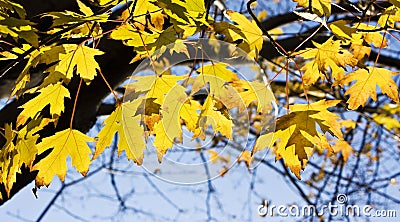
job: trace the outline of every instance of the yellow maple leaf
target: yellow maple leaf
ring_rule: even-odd
[[[377,29],[377,27],[365,24],[366,23],[361,23],[356,25],[353,27],[362,30],[370,30],[370,32],[363,32],[355,34],[352,34],[352,42],[357,42],[360,37],[365,40],[368,44],[372,44],[376,47],[386,47],[387,45],[387,39],[378,31],[372,32],[372,31]]]
[[[227,69],[228,65],[224,63],[216,63],[205,65],[196,70],[200,73],[194,80],[192,87],[191,95],[197,92],[202,88],[208,83],[210,84],[209,89],[210,94],[216,98],[227,102],[231,101],[232,102],[237,103],[236,100],[232,100],[229,97],[235,96],[236,92],[231,85],[227,84],[228,83],[235,84],[233,83],[237,82],[241,80],[237,77],[237,74],[232,71]]]
[[[146,46],[151,44],[155,42],[157,38],[160,34],[156,32],[152,33],[152,34],[145,32],[143,32],[134,27],[130,24],[126,23],[120,26],[110,34],[110,38],[117,40],[124,40],[126,45],[136,47],[140,47],[144,45],[146,45]],[[155,50],[152,50],[150,46],[148,46],[149,53],[153,52]]]
[[[15,148],[14,144],[12,141],[15,137],[15,133],[12,129],[11,125],[6,124],[5,127],[5,134],[4,134],[6,141],[4,145],[0,150],[0,183],[4,184],[4,187],[8,196],[9,196],[11,190],[13,185],[16,181],[16,175],[20,170],[20,163],[19,165],[20,154]]]
[[[201,110],[201,106],[199,102],[194,100],[189,100],[188,102],[182,105],[180,112],[180,114],[179,114],[182,120],[184,121],[187,128],[187,129],[196,134],[199,129],[197,124],[200,116],[198,112],[199,111]]]
[[[275,102],[275,98],[270,88],[268,87],[263,83],[253,81],[248,83],[248,87],[245,87],[246,91],[240,92],[240,96],[245,104],[247,108],[251,102],[256,101],[257,101],[257,112],[267,113],[271,110],[272,102]]]
[[[149,16],[150,18],[151,23],[147,26],[152,25],[150,28],[154,27],[155,28],[162,31],[162,27],[164,23],[164,15],[160,7],[158,7],[156,3],[148,0],[139,0],[130,6],[131,7],[124,12],[134,17],[135,25],[139,27],[142,30],[144,30],[144,24],[148,25],[147,16]]]
[[[73,76],[74,69],[76,66],[76,71],[79,76],[86,81],[93,80],[96,75],[97,75],[96,70],[101,69],[94,58],[94,56],[105,54],[100,50],[81,45],[68,44],[64,44],[63,46],[65,50],[66,54],[59,54],[60,61],[55,67],[55,71],[64,74],[70,80]]]
[[[143,139],[144,133],[144,128],[140,125],[141,117],[140,115],[136,115],[137,110],[142,105],[143,98],[139,98],[132,101],[123,103],[122,108],[122,126],[123,130],[119,129],[118,133],[119,133],[120,138],[118,146],[118,150],[119,156],[122,151],[125,151],[128,159],[131,159],[140,165],[142,163],[144,156],[143,152],[147,148]]]
[[[57,175],[63,182],[65,178],[67,170],[67,157],[70,156],[72,161],[72,166],[76,167],[76,170],[85,176],[88,172],[91,161],[90,154],[92,153],[90,148],[86,142],[94,142],[94,139],[76,130],[66,129],[65,130],[58,132],[54,135],[44,138],[37,146],[39,155],[52,147],[53,149],[49,154],[33,166],[33,170],[38,170],[36,181],[36,186],[48,186],[51,182],[54,175]]]
[[[154,102],[162,105],[166,94],[176,85],[179,80],[186,78],[185,76],[167,75],[163,75],[159,76],[153,75],[155,76],[138,76],[130,77],[137,81],[126,86],[129,90],[133,90],[136,92],[147,92],[146,98],[155,98]]]
[[[82,2],[80,0],[76,0],[78,4],[79,10],[86,16],[92,16],[94,14],[92,10]]]
[[[328,132],[332,135],[338,137],[336,138],[342,139],[343,135],[341,131],[341,124],[337,120],[341,118],[333,113],[328,111],[327,108],[335,106],[341,101],[339,100],[326,100],[324,99],[317,102],[310,104],[302,104],[290,105],[289,108],[291,112],[304,111],[318,111],[318,113],[309,116],[314,119],[319,125],[324,132]]]
[[[185,88],[179,85],[175,85],[168,93],[166,97],[164,102],[161,107],[161,113],[162,117],[161,122],[164,129],[169,138],[173,140],[176,138],[180,141],[182,141],[182,133],[180,117],[180,113],[181,109],[187,98],[187,96],[185,92]]]
[[[398,119],[388,116],[384,114],[378,114],[374,113],[372,116],[375,122],[382,125],[389,130],[396,129],[400,129],[400,122]]]
[[[172,138],[170,138],[165,130],[160,120],[159,122],[155,123],[154,126],[154,130],[155,138],[153,144],[156,148],[156,152],[158,157],[158,161],[161,162],[163,156],[167,151],[168,149],[172,148],[174,143]]]
[[[220,132],[221,134],[229,139],[232,139],[232,132],[233,122],[228,115],[228,118],[224,112],[224,114],[220,112],[217,108],[218,105],[222,104],[209,95],[206,99],[204,103],[201,111],[198,125],[201,129],[201,131],[203,134],[207,127],[211,125],[215,133]],[[194,136],[198,136],[202,134],[200,133],[196,134]]]
[[[97,136],[98,139],[96,143],[95,150],[92,160],[96,159],[104,150],[107,147],[111,145],[114,136],[117,131],[119,136],[118,145],[118,151],[119,155],[122,151],[125,151],[128,159],[131,159],[138,164],[142,164],[143,156],[143,150],[145,149],[145,145],[143,140],[144,130],[139,124],[140,116],[135,117],[130,113],[132,105],[128,103],[118,104],[116,108],[110,115],[103,123],[105,125],[100,131]],[[130,144],[128,144],[124,127],[130,128],[128,134],[130,139],[129,140]],[[138,107],[140,101],[138,100],[130,103],[135,103]],[[131,137],[136,137],[135,142],[132,141]]]
[[[39,135],[34,133],[43,127],[43,123],[41,125],[32,130],[28,131],[28,127],[29,125],[26,126],[18,132],[18,137],[16,143],[16,149],[20,155],[20,161],[21,161],[19,165],[20,165],[21,167],[23,162],[27,167],[31,168],[36,156],[37,152],[38,152],[37,148],[36,143],[39,137]]]
[[[2,149],[0,149],[0,183],[3,183],[8,196],[16,180],[17,173],[21,173],[22,166],[28,167],[30,170],[36,157],[37,152],[37,148],[36,143],[40,135],[33,135],[38,131],[50,122],[49,119],[36,119],[31,121],[25,126],[17,132],[13,131],[11,125],[6,124],[4,130],[5,128],[5,136],[6,142]],[[13,141],[15,141],[15,146]]]
[[[236,23],[237,23],[237,27],[240,29],[244,36],[243,36],[246,44],[242,43],[238,46],[244,50],[244,51],[248,52],[251,57],[257,58],[259,51],[261,51],[263,43],[263,34],[262,30],[258,27],[256,23],[253,21],[248,20],[245,16],[237,12],[231,11],[232,10],[227,10],[227,16],[228,14],[230,20]]]
[[[289,144],[289,140],[295,132],[298,133],[295,129],[296,128],[296,124],[292,125],[285,129],[276,131],[274,134],[273,140],[279,140],[275,148],[274,147],[274,152],[276,156],[276,160],[283,159],[286,167],[289,167],[291,171],[295,174],[298,179],[300,179],[300,171],[304,169],[308,161],[308,154],[312,153],[312,148],[308,147],[304,147],[304,149],[300,149],[296,147],[296,144]]]
[[[285,163],[298,178],[300,178],[300,170],[304,169],[315,146],[321,150],[326,148],[329,154],[333,152],[330,146],[327,142],[325,136],[317,131],[317,124],[324,134],[328,132],[340,139],[343,137],[340,123],[338,122],[339,116],[328,111],[327,108],[334,106],[341,101],[337,100],[330,100],[328,101],[322,100],[315,103],[309,104],[301,104],[291,105],[289,108],[291,112],[278,118],[276,124],[276,129],[275,133],[270,133],[260,136],[257,140],[253,150],[258,151],[270,146],[270,143],[277,141],[277,145],[274,149],[277,160],[283,158]]]
[[[361,68],[347,75],[340,81],[334,84],[346,85],[351,82],[356,81],[354,84],[349,87],[345,94],[351,96],[347,102],[350,109],[356,109],[360,106],[364,106],[370,96],[375,102],[377,98],[376,88],[378,84],[379,88],[380,86],[381,91],[389,97],[396,102],[399,102],[398,88],[392,77],[399,74],[388,69],[373,67],[370,66],[365,69]]]
[[[313,12],[319,16],[323,16],[324,15],[327,17],[329,17],[331,13],[331,0],[312,0],[311,5],[312,3]],[[294,0],[292,1],[297,2],[297,6],[295,7],[303,7],[305,8],[309,6],[309,0]]]
[[[387,8],[385,10],[381,15],[379,18],[378,23],[381,27],[392,27],[392,29],[395,25],[395,23],[400,21],[400,5],[398,1],[391,0],[393,1],[389,1],[394,5]]]
[[[28,119],[33,117],[45,107],[50,104],[50,114],[55,118],[61,115],[64,110],[64,97],[70,98],[70,94],[68,90],[60,83],[55,84],[51,84],[46,87],[39,90],[40,94],[30,100],[23,105],[18,108],[23,108],[23,111],[19,115],[17,119],[17,126],[25,124]]]
[[[223,21],[221,22],[217,22],[213,24],[214,28],[215,31],[224,35],[225,37],[225,41],[232,42],[234,42],[240,39],[243,39],[243,34],[241,33],[241,29],[235,25],[228,22]]]
[[[329,67],[331,71],[331,75],[334,80],[341,80],[344,76],[344,68],[348,65],[354,67],[358,62],[349,51],[342,49],[340,41],[335,41],[332,36],[324,44],[320,44],[313,42],[316,48],[310,49],[306,49],[299,52],[300,55],[306,59],[313,59],[307,62],[305,66],[300,69],[304,71],[303,80],[305,84],[309,85],[313,84],[318,81],[319,78],[324,79],[327,75]]]

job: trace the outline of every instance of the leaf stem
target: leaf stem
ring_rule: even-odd
[[[115,92],[106,79],[103,74],[101,70],[99,69],[98,71],[105,83],[113,95],[116,101],[118,102],[118,97]]]
[[[75,114],[77,102],[79,96],[80,88],[81,90],[82,81],[83,81],[81,78],[79,84],[75,98],[74,104],[71,117],[70,124],[70,129],[72,130],[74,116]]]

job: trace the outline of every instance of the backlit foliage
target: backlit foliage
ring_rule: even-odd
[[[2,50],[0,60],[16,60],[23,57],[27,62],[19,76],[9,98],[19,99],[28,96],[32,98],[19,107],[17,120],[2,127],[0,135],[7,139],[0,151],[0,180],[9,194],[23,165],[38,171],[36,186],[49,185],[56,174],[63,181],[67,171],[67,159],[71,158],[71,164],[82,176],[87,173],[91,164],[111,143],[115,134],[119,134],[118,153],[125,152],[128,159],[140,165],[143,161],[147,138],[153,135],[159,162],[175,142],[182,142],[182,128],[189,130],[194,138],[205,139],[208,128],[212,127],[212,134],[231,139],[235,123],[228,111],[235,108],[239,110],[254,108],[260,115],[270,111],[274,95],[262,80],[247,81],[240,78],[223,63],[207,63],[194,70],[198,75],[175,75],[167,72],[157,73],[153,76],[134,76],[131,83],[126,87],[141,96],[127,103],[115,94],[116,104],[115,110],[108,116],[97,136],[93,138],[72,127],[74,119],[72,114],[70,128],[43,137],[39,132],[45,127],[55,127],[60,117],[66,112],[65,103],[77,103],[78,95],[71,96],[69,85],[72,78],[78,77],[85,85],[102,76],[98,62],[104,52],[96,48],[101,38],[111,38],[133,48],[136,54],[130,62],[135,62],[146,58],[157,50],[169,50],[173,53],[188,54],[183,40],[206,33],[205,37],[212,39],[222,39],[236,45],[257,61],[265,42],[271,41],[255,21],[242,14],[227,9],[225,21],[214,21],[208,14],[203,0],[136,0],[123,11],[117,21],[109,19],[110,10],[100,10],[95,14],[89,6],[77,0],[81,12],[50,12],[41,16],[52,18],[52,25],[44,33],[36,29],[33,22],[26,20],[26,13],[22,6],[9,0],[0,0],[0,36],[14,45],[10,50]],[[399,102],[398,85],[393,79],[399,73],[386,67],[377,67],[376,63],[366,63],[365,57],[369,56],[373,47],[378,48],[390,47],[387,37],[389,29],[397,27],[400,16],[400,3],[396,0],[390,1],[392,5],[384,10],[375,24],[365,21],[354,24],[347,20],[338,20],[326,23],[331,13],[331,0],[312,0],[312,10],[301,16],[321,23],[320,28],[329,28],[331,36],[322,43],[313,42],[313,47],[283,53],[279,63],[283,68],[275,67],[276,75],[289,66],[296,66],[302,85],[295,86],[288,83],[284,92],[289,98],[289,86],[294,92],[297,86],[305,96],[303,101],[291,105],[288,98],[285,113],[277,119],[275,133],[262,133],[262,128],[256,129],[257,140],[251,152],[245,151],[240,159],[250,166],[252,155],[263,149],[271,149],[277,160],[283,159],[286,166],[300,179],[300,172],[306,168],[309,158],[315,153],[327,156],[342,155],[345,162],[352,157],[353,150],[343,134],[355,123],[332,112],[333,107],[351,110],[363,108],[369,100],[377,101],[377,94],[385,94],[392,102],[384,106],[387,112],[372,116],[373,120],[398,134],[400,128],[398,106]],[[338,89],[342,88],[345,92],[343,98],[313,94],[313,87],[328,82]],[[31,70],[40,65],[46,66],[42,82],[34,87],[27,87],[32,75]],[[109,9],[123,1],[102,1],[93,2],[98,8]],[[201,103],[192,96],[202,89],[207,89],[207,95]],[[106,31],[102,30],[102,23],[116,23],[114,28]],[[57,35],[62,41],[45,41],[43,36]],[[307,8],[310,1],[298,0],[298,7]],[[50,150],[49,154],[35,163],[34,158]],[[240,93],[240,102],[231,96],[232,90]],[[70,39],[79,39],[81,42],[67,43]],[[151,113],[142,111],[143,103]],[[174,44],[172,50],[164,47],[169,44]],[[212,162],[219,158],[212,154]],[[95,150],[91,151],[90,144],[94,144]],[[135,133],[127,134],[126,128]],[[398,107],[396,112],[389,106]],[[281,29],[274,33],[284,33]]]

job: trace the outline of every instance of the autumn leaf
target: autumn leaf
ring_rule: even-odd
[[[328,77],[328,71],[330,68],[332,79],[339,80],[343,78],[345,70],[343,69],[348,65],[354,67],[358,62],[349,51],[342,49],[340,41],[335,41],[332,36],[324,44],[320,44],[313,42],[316,48],[312,48],[303,50],[298,53],[306,59],[312,59],[309,61],[300,70],[305,71],[303,77],[303,82],[308,85],[314,84],[319,79],[325,79],[325,77]]]
[[[240,96],[245,104],[247,108],[251,102],[257,101],[257,112],[267,113],[271,110],[272,102],[275,102],[275,98],[270,88],[269,88],[263,83],[253,81],[248,83],[248,85],[244,87],[247,91],[240,92]]]
[[[185,103],[182,106],[179,114],[181,119],[185,122],[185,127],[186,125],[187,129],[196,134],[199,133],[198,122],[200,115],[198,112],[200,111],[202,106],[201,106],[199,102],[195,100],[190,100]]]
[[[349,104],[349,108],[355,110],[360,106],[364,106],[369,97],[376,101],[377,94],[376,89],[378,85],[381,91],[394,101],[399,103],[398,88],[392,77],[399,74],[384,68],[379,68],[370,66],[365,69],[361,68],[347,75],[340,81],[335,84],[343,85],[347,85],[351,82],[356,81],[346,91],[345,95],[350,95],[350,99],[346,102]]]
[[[48,186],[52,180],[53,176],[56,175],[64,182],[67,170],[67,159],[70,155],[72,162],[72,166],[74,166],[78,172],[85,176],[88,172],[91,161],[90,155],[92,152],[87,142],[94,142],[94,139],[76,130],[66,129],[65,130],[58,132],[54,135],[44,138],[37,146],[39,155],[51,148],[53,148],[49,154],[35,165],[33,166],[33,170],[38,170],[36,181],[36,186]]]
[[[144,128],[140,123],[141,119],[141,115],[136,115],[138,108],[142,104],[143,98],[139,98],[132,101],[124,102],[122,106],[122,129],[124,130],[119,129],[118,133],[119,133],[120,138],[118,146],[118,154],[120,155],[123,150],[126,154],[129,160],[131,159],[138,164],[141,165],[144,157],[143,153],[146,148],[146,145],[143,139],[145,133]]]
[[[19,115],[17,119],[17,126],[24,125],[29,118],[33,118],[36,114],[44,109],[48,105],[50,105],[50,114],[55,118],[61,115],[64,110],[64,97],[70,98],[70,94],[68,90],[60,83],[55,84],[51,84],[44,88],[39,90],[39,95],[38,95],[27,102],[23,105],[18,108],[23,108],[23,111]]]
[[[389,1],[394,5],[387,8],[385,10],[381,15],[378,20],[378,24],[382,27],[392,27],[392,29],[395,25],[395,23],[400,21],[400,5],[398,1],[396,0],[391,0],[393,1]]]
[[[338,104],[340,100],[323,100],[310,104],[298,104],[289,106],[290,113],[282,116],[277,119],[275,133],[264,134],[257,139],[253,152],[258,151],[270,146],[271,141],[277,143],[274,149],[276,156],[276,160],[283,159],[285,163],[300,180],[300,170],[304,169],[309,159],[313,152],[314,147],[319,148],[321,152],[326,149],[329,154],[333,152],[324,135],[317,131],[317,124],[323,133],[329,133],[339,139],[343,138],[339,121],[338,123],[339,116],[328,111],[327,109]]]
[[[337,153],[341,152],[341,153],[343,157],[344,162],[348,162],[347,161],[350,155],[354,152],[352,147],[346,141],[342,140],[338,140],[332,147],[332,148],[335,153]]]
[[[233,94],[236,94],[235,90],[228,83],[232,83],[240,81],[237,74],[232,71],[227,69],[228,65],[224,63],[217,63],[205,65],[196,70],[199,74],[195,79],[192,86],[191,95],[195,94],[197,92],[202,88],[206,86],[207,83],[209,83],[210,93],[213,96],[221,100],[224,100],[228,98]]]
[[[104,127],[100,131],[97,136],[98,139],[96,143],[95,150],[92,160],[96,159],[104,150],[105,148],[110,146],[115,135],[118,131],[118,151],[119,155],[122,151],[125,151],[128,158],[140,165],[143,159],[143,150],[145,149],[145,145],[143,139],[144,129],[138,123],[139,117],[134,117],[132,113],[130,113],[132,106],[138,106],[141,101],[137,100],[138,101],[118,104],[116,108],[103,123]],[[134,145],[130,146],[127,141],[126,134],[124,127],[129,127],[128,135],[136,137]],[[131,138],[129,141],[132,142]]]
[[[382,125],[389,130],[398,129],[400,129],[400,121],[396,118],[388,116],[384,114],[378,114],[374,113],[372,116],[373,120],[377,123]]]
[[[154,102],[162,105],[166,94],[176,85],[177,81],[187,78],[185,76],[167,75],[163,75],[159,76],[153,75],[155,76],[136,76],[130,77],[134,80],[136,80],[136,82],[131,83],[125,87],[136,92],[146,92],[146,98],[155,98]]]
[[[227,16],[228,14],[230,20],[236,23],[237,23],[237,27],[240,29],[244,36],[243,36],[246,43],[247,44],[239,44],[239,47],[243,49],[244,51],[248,52],[251,57],[257,58],[258,56],[259,51],[261,51],[263,43],[263,33],[262,31],[257,25],[254,21],[250,21],[243,15],[237,12],[231,11],[232,10],[227,10]]]
[[[96,15],[89,15],[91,16],[84,14],[86,13],[90,14],[87,8],[83,9],[82,5],[79,5],[81,6],[80,10],[85,12],[80,13],[82,14],[78,13],[69,11],[61,12],[60,11],[54,12],[50,12],[43,14],[43,17],[51,17],[53,20],[52,27],[56,27],[65,25],[69,24],[73,24],[81,22],[94,22],[92,21],[101,22],[107,22],[108,20],[109,14],[105,13]]]
[[[311,11],[314,13],[318,15],[319,16],[324,16],[329,17],[331,13],[331,0],[312,0],[311,2],[313,10]],[[297,2],[297,6],[295,7],[303,7],[305,8],[309,6],[309,0],[294,0],[292,1]]]
[[[221,103],[214,99],[210,96],[208,96],[205,101],[201,112],[200,115],[198,126],[201,127],[203,134],[207,127],[211,125],[215,133],[220,132],[221,134],[229,139],[232,139],[232,132],[233,122],[230,118],[226,116],[217,109],[216,106]],[[199,137],[200,133],[199,132],[198,135],[194,135]]]
[[[185,88],[179,85],[175,85],[168,93],[161,108],[161,113],[162,117],[161,122],[164,129],[169,138],[173,139],[177,138],[180,141],[182,141],[182,133],[180,116],[180,112],[183,105],[188,97],[185,92]]]
[[[279,140],[274,151],[277,160],[283,159],[286,167],[289,167],[291,171],[295,174],[298,179],[300,179],[300,171],[304,169],[308,161],[308,159],[312,152],[312,148],[309,146],[302,148],[304,149],[298,148],[300,144],[296,146],[296,144],[292,144],[288,141],[294,134],[300,132],[295,130],[297,124],[289,126],[290,127],[282,130],[277,130],[274,134],[273,140]]]
[[[150,18],[150,23],[155,29],[162,30],[162,29],[164,22],[164,16],[162,12],[155,2],[154,2],[147,0],[139,0],[133,4],[132,5],[129,9],[125,11],[125,13],[132,14],[131,16],[135,17],[135,25],[139,27],[141,29],[139,30],[144,30],[144,24],[148,24],[148,22],[146,18],[148,15]]]
[[[247,168],[250,168],[252,161],[253,163],[254,158],[251,153],[250,151],[246,150],[242,151],[242,152],[238,158],[238,163],[243,162],[246,164]]]
[[[0,151],[0,183],[3,184],[8,196],[9,196],[13,185],[16,181],[16,173],[20,172],[20,168],[19,161],[20,155],[16,149],[12,141],[16,135],[13,131],[11,125],[5,124],[5,132],[4,137],[5,135],[6,142]]]
[[[356,42],[358,41],[357,38],[361,38],[360,37],[366,41],[364,42],[366,42],[371,45],[371,44],[376,47],[382,47],[382,48],[387,46],[387,39],[379,32],[381,31],[372,31],[378,29],[374,26],[369,25],[362,23],[355,26],[353,27],[356,28],[359,30],[367,30],[367,32],[362,32],[355,34],[352,35],[352,42]]]
[[[161,162],[162,157],[166,152],[169,149],[173,147],[174,139],[176,139],[182,143],[182,134],[181,121],[180,116],[182,108],[187,98],[187,96],[185,92],[185,88],[179,85],[174,85],[176,86],[172,87],[166,96],[164,101],[161,107],[161,111],[162,119],[154,124],[154,130],[155,138],[153,143],[156,148],[158,157],[158,161]],[[186,118],[187,122],[190,119]],[[194,124],[192,122],[188,124]]]
[[[50,122],[45,119],[38,119],[30,122],[20,130],[17,132],[13,131],[11,125],[6,124],[4,129],[6,134],[4,134],[6,141],[5,145],[0,150],[0,183],[3,183],[8,196],[10,195],[10,192],[13,186],[16,181],[17,173],[21,173],[21,168],[24,166],[31,169],[33,163],[36,157],[37,152],[37,148],[36,143],[40,135],[34,134],[41,129]],[[39,125],[34,125],[37,123]],[[15,141],[15,146],[13,141]]]
[[[65,50],[66,54],[59,54],[60,61],[55,67],[55,71],[64,74],[70,80],[73,76],[74,69],[76,66],[76,71],[79,76],[86,81],[93,80],[96,75],[97,75],[96,70],[100,69],[99,65],[94,58],[94,56],[101,55],[104,53],[97,49],[96,49],[81,45],[68,44],[64,44],[63,46]]]
[[[82,2],[80,0],[76,0],[78,4],[79,10],[86,16],[92,16],[94,14],[92,10]]]
[[[173,139],[169,137],[160,120],[159,122],[158,122],[154,124],[154,134],[156,135],[154,140],[153,144],[156,148],[156,152],[158,157],[158,161],[161,162],[162,160],[163,155],[167,152],[168,149],[172,148],[174,143]]]

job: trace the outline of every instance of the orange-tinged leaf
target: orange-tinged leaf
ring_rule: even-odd
[[[238,162],[241,163],[239,162],[244,162],[249,169],[252,162],[253,162],[254,158],[251,153],[250,151],[246,150],[244,150],[240,155],[238,158]]]
[[[218,152],[217,152],[214,150],[206,150],[206,152],[210,153],[210,157],[209,158],[211,162],[212,163],[216,163],[218,160],[219,155]]]
[[[354,152],[353,149],[346,141],[342,140],[338,140],[332,147],[335,153],[341,152],[343,157],[343,159],[346,163],[347,161],[349,156]]]
[[[70,98],[70,92],[60,83],[56,84],[51,84],[46,87],[39,90],[40,94],[30,100],[23,105],[18,108],[23,108],[23,111],[19,115],[17,119],[17,126],[25,124],[28,119],[33,117],[45,107],[50,104],[50,113],[54,118],[60,116],[64,109],[64,97]]]
[[[386,69],[368,66],[365,70],[361,68],[349,74],[343,79],[336,84],[346,85],[354,81],[356,82],[349,87],[345,94],[351,96],[347,102],[350,109],[356,109],[360,106],[364,106],[368,99],[368,98],[372,98],[375,102],[377,98],[376,87],[379,86],[381,91],[394,101],[399,103],[398,88],[392,77],[399,74]]]
[[[358,60],[362,60],[362,59],[367,56],[368,58],[371,52],[371,47],[366,46],[362,45],[355,44],[351,44],[350,48],[353,52],[354,57]]]
[[[39,155],[52,147],[53,149],[50,154],[38,162],[33,168],[34,170],[38,170],[36,181],[37,186],[48,186],[56,174],[63,182],[66,175],[67,169],[67,159],[70,155],[72,162],[72,166],[74,166],[78,172],[85,176],[88,172],[91,161],[90,154],[92,153],[90,148],[86,142],[94,142],[94,139],[76,130],[66,129],[65,130],[58,132],[54,135],[43,139],[37,146]]]

